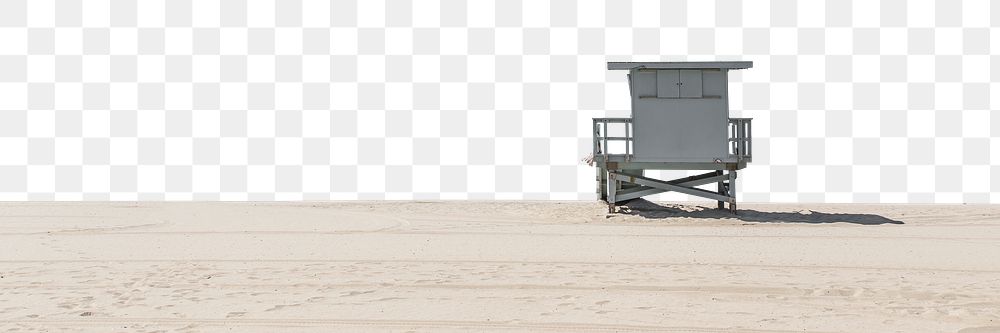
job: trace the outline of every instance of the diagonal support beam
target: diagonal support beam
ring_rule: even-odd
[[[609,179],[627,182],[659,189],[665,191],[672,191],[730,203],[734,203],[735,199],[731,197],[718,194],[718,193],[696,188],[688,187],[668,182],[646,177],[633,175],[626,175],[614,173],[609,173]],[[712,182],[718,182],[713,172],[711,177],[702,180],[712,179]],[[623,196],[615,196],[615,202],[622,201]]]
[[[719,175],[715,172],[706,173],[667,181],[665,183],[690,187],[698,186],[720,181],[727,180],[726,176]],[[637,192],[641,190],[656,190],[660,192],[649,193],[652,194],[664,192],[664,190],[643,186],[640,187],[617,192],[620,194],[624,193]]]
[[[687,187],[692,187],[719,182],[728,179],[728,175],[719,175],[715,172],[703,174],[667,181],[664,183]],[[616,197],[616,201],[620,202],[637,198],[644,196],[666,192],[664,189],[646,186],[639,187],[627,190],[619,191]]]

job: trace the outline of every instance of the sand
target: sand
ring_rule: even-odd
[[[1000,332],[1000,206],[950,205],[742,205],[739,219],[723,211],[688,205],[637,201],[613,216],[598,202],[364,202],[325,203],[0,203],[0,332],[157,331],[199,332],[348,331],[434,332],[482,331],[835,332]]]

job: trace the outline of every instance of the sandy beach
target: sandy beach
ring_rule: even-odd
[[[379,202],[295,203],[0,203],[0,332],[203,332],[341,331],[416,332],[500,331],[831,332],[1000,332],[1000,208],[986,205],[924,205],[742,204],[739,216],[693,204],[654,203],[638,200],[612,216],[600,202]]]

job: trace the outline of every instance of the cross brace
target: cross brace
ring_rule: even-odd
[[[608,196],[609,210],[613,212],[615,203],[648,195],[670,191],[678,192],[710,199],[717,200],[721,207],[723,203],[729,203],[731,210],[735,213],[736,202],[735,197],[735,171],[730,171],[728,175],[717,171],[713,172],[666,181],[635,175],[629,175],[612,172],[608,172]],[[713,183],[721,184],[718,192],[712,192],[694,187]],[[625,182],[640,185],[634,188],[618,191],[616,182]],[[724,180],[729,182],[725,184],[726,189],[722,188]]]
[[[715,172],[708,173],[664,182],[664,183],[674,185],[686,187],[692,187],[719,182],[729,179],[727,175],[719,175]],[[665,189],[648,186],[641,186],[616,192],[615,201],[618,202],[629,200],[649,195],[670,191]]]

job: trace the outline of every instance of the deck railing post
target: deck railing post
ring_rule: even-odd
[[[625,128],[625,142],[624,140],[625,146],[625,158],[629,160],[630,152],[630,144],[631,136],[630,132],[631,122],[629,121],[624,122]]]

